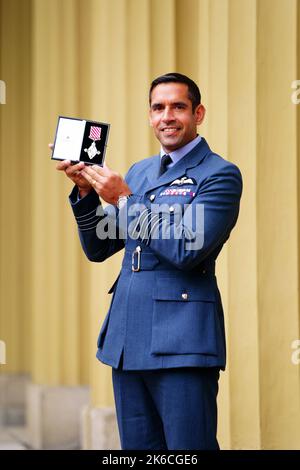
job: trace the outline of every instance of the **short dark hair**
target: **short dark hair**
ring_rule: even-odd
[[[188,96],[192,103],[192,107],[193,113],[196,108],[201,102],[201,94],[199,89],[197,85],[193,80],[186,76],[182,74],[174,72],[175,73],[168,73],[160,76],[153,80],[150,87],[149,94],[149,103],[151,106],[151,95],[154,88],[158,85],[164,83],[169,83],[173,82],[186,84],[188,87]]]

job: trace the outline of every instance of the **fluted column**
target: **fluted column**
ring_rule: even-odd
[[[31,107],[32,113],[31,131],[32,147],[31,201],[32,213],[31,219],[32,235],[31,242],[32,264],[31,276],[32,320],[32,361],[31,366],[33,383],[28,392],[28,424],[31,437],[31,445],[36,448],[53,448],[72,445],[79,439],[80,408],[88,401],[88,389],[81,386],[89,383],[88,361],[84,362],[88,340],[88,328],[90,321],[89,309],[80,302],[81,280],[80,261],[82,256],[73,218],[67,198],[71,185],[64,175],[55,171],[55,162],[50,160],[50,152],[47,148],[48,142],[53,141],[58,115],[72,116],[76,117],[80,113],[78,104],[80,69],[77,55],[79,10],[77,2],[70,0],[42,0],[33,0],[32,5],[32,74],[33,78]],[[57,426],[62,406],[64,410],[64,424]],[[56,427],[60,430],[54,434],[51,430]],[[44,430],[49,429],[48,435]]]
[[[239,166],[242,172],[244,184],[238,227],[233,233],[229,244],[228,271],[229,300],[228,304],[229,382],[230,443],[232,448],[244,448],[253,449],[260,448],[261,442],[260,428],[259,371],[259,346],[258,341],[259,315],[257,298],[259,286],[257,284],[257,238],[259,237],[257,225],[257,159],[256,155],[257,141],[256,115],[257,111],[257,73],[256,36],[257,9],[254,1],[248,0],[242,1],[234,0],[229,2],[229,10],[228,91],[228,157]]]
[[[300,2],[292,0],[286,2],[265,0],[257,3],[257,181],[257,274],[259,325],[258,333],[259,349],[259,365],[261,428],[261,440],[263,448],[299,448],[300,444],[299,422],[300,418],[299,399],[300,395],[299,368],[291,360],[291,345],[294,340],[299,338],[299,299],[298,282],[299,272],[297,203],[299,182],[297,178],[299,132],[297,135],[297,107],[291,100],[291,84],[297,77],[299,70],[299,50],[297,50],[297,36],[300,27],[298,11]]]
[[[2,0],[0,4],[0,31],[1,35],[0,78],[6,85],[6,103],[0,105],[0,150],[1,154],[0,165],[0,215],[1,221],[0,256],[1,261],[0,276],[0,339],[6,342],[7,364],[2,369],[3,373],[18,373],[28,371],[30,358],[30,302],[28,302],[28,291],[30,287],[30,225],[28,221],[30,217],[30,139],[30,118],[29,107],[31,87],[30,56],[30,19],[31,9],[29,0],[6,2]],[[13,17],[15,22],[10,22]]]
[[[74,233],[73,221],[67,199],[70,184],[65,177],[55,170],[55,162],[50,160],[50,152],[47,148],[47,142],[53,141],[58,114],[76,116],[78,112],[77,100],[78,92],[78,63],[74,49],[78,40],[77,27],[78,13],[75,3],[71,0],[64,0],[64,2],[43,0],[33,2],[32,37],[32,72],[33,76],[32,99],[32,230],[32,270],[33,334],[32,368],[34,380],[39,383],[72,385],[80,383],[80,354],[85,345],[80,330],[80,315],[85,315],[85,319],[88,323],[88,313],[79,310],[80,279],[79,264],[79,245]]]
[[[30,57],[31,45],[30,36],[31,4],[29,0],[13,0],[9,2],[0,0],[0,78],[5,84],[5,104],[0,103],[0,225],[1,229],[0,240],[0,341],[5,342],[6,363],[0,365],[0,424],[19,425],[24,423],[25,386],[29,379],[31,351],[30,352],[31,336],[30,324],[31,320],[30,283],[30,240],[31,236],[30,217],[30,171],[31,165],[30,156],[30,113],[29,109],[31,88],[31,62]]]

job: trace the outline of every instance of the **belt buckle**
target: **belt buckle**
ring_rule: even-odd
[[[141,251],[141,247],[139,246],[138,245],[132,254],[132,270],[133,272],[137,272],[140,271],[140,265]],[[137,267],[135,267],[135,256],[137,253]]]

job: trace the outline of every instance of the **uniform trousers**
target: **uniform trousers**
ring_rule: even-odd
[[[217,405],[216,401],[218,390],[219,368],[182,367],[165,369],[132,371],[112,368],[112,373],[115,403],[121,446],[123,450],[215,450],[219,449],[216,436],[217,430]]]

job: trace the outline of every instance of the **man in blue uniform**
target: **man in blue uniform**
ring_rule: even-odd
[[[82,246],[89,260],[101,263],[125,246],[124,257],[120,274],[110,291],[113,295],[110,308],[99,334],[97,358],[112,367],[115,402],[122,449],[218,449],[217,434],[217,398],[219,371],[225,368],[225,337],[222,305],[215,275],[215,261],[237,220],[243,180],[237,167],[211,151],[205,139],[197,134],[197,127],[204,119],[205,111],[197,85],[186,76],[176,73],[160,76],[152,82],[149,94],[150,112],[150,123],[161,146],[160,154],[135,163],[124,178],[107,167],[74,165],[67,161],[58,163],[57,168],[64,171],[75,184],[70,200],[78,226]],[[110,204],[103,210],[98,196]]]

